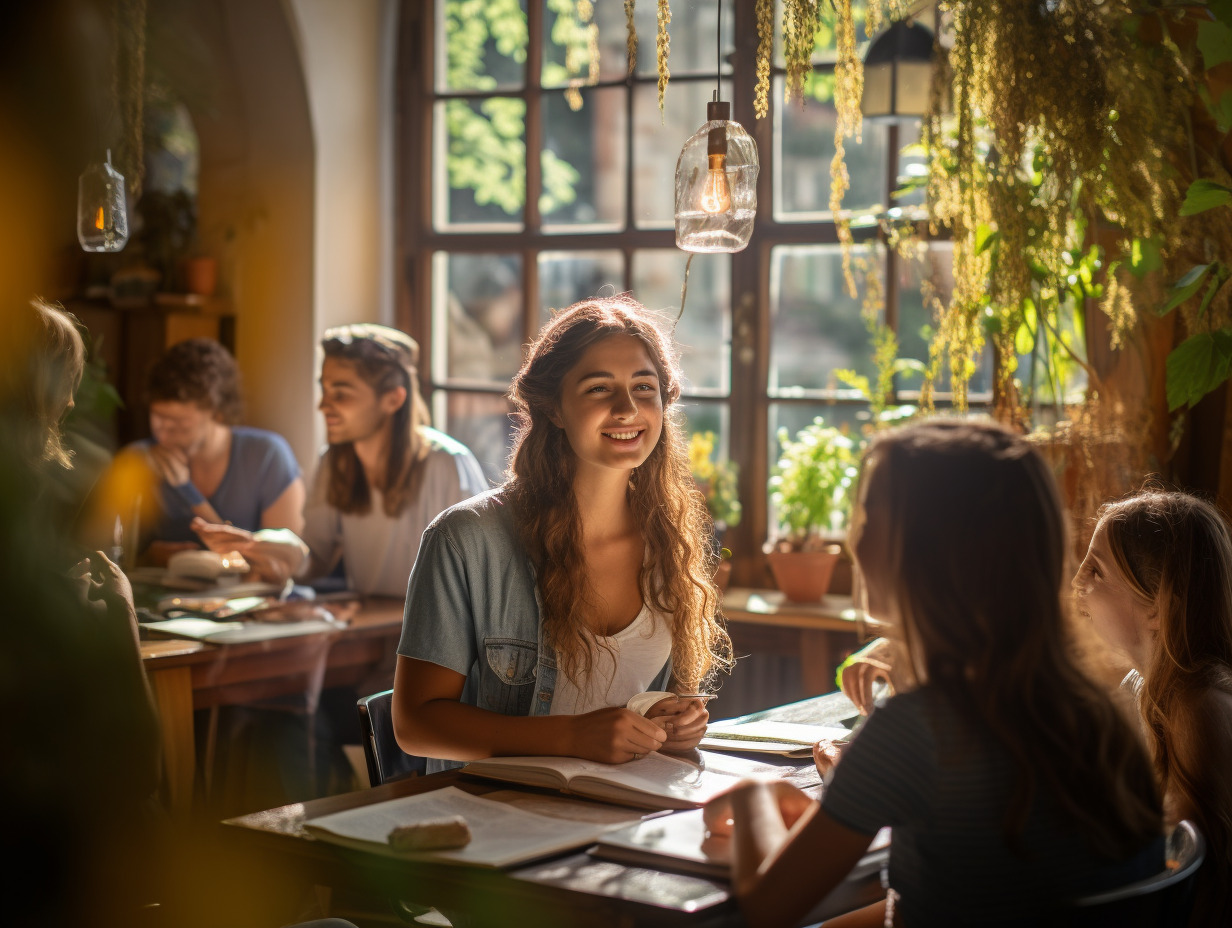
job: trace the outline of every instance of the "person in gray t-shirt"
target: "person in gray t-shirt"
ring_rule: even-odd
[[[1137,736],[1103,689],[1077,666],[1069,640],[1065,570],[1068,539],[1060,495],[1048,464],[1026,440],[998,426],[958,420],[928,420],[880,434],[867,451],[849,541],[867,593],[866,611],[885,626],[903,654],[896,670],[911,686],[874,711],[829,777],[820,805],[786,784],[743,783],[706,806],[709,830],[733,835],[733,881],[741,908],[761,925],[794,925],[852,869],[881,827],[892,827],[886,900],[843,919],[843,925],[974,925],[1003,927],[1047,924],[1048,914],[1079,896],[1129,883],[1163,869],[1162,811],[1149,760]]]

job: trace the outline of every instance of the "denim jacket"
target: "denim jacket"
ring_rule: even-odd
[[[543,640],[540,599],[533,567],[518,538],[511,509],[499,487],[455,505],[438,516],[425,530],[410,578],[398,655],[443,666],[466,677],[461,702],[506,715],[549,715],[558,671],[554,652]],[[649,688],[666,690],[671,672],[669,660]],[[428,759],[428,773],[459,766],[456,762]]]

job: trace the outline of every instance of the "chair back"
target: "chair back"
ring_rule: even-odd
[[[392,716],[393,689],[361,698],[356,702],[363,738],[363,745],[370,785],[375,786],[417,775],[423,775],[426,771],[426,758],[407,754],[399,746],[394,735]]]
[[[1195,824],[1187,820],[1179,823],[1168,839],[1165,856],[1168,864],[1157,874],[1119,888],[1090,895],[1076,900],[1067,911],[1068,919],[1063,923],[1098,928],[1102,926],[1124,928],[1186,928],[1193,905],[1196,876],[1206,856],[1205,839]]]

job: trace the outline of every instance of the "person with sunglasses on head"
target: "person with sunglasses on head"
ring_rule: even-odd
[[[300,536],[306,548],[305,557],[291,544],[262,544],[224,526],[197,526],[215,550],[237,550],[259,568],[281,560],[292,565],[298,579],[311,579],[329,574],[342,561],[348,589],[367,595],[403,597],[424,529],[442,510],[489,488],[477,460],[466,446],[430,426],[430,414],[417,386],[418,344],[402,331],[376,324],[360,323],[329,328],[322,337],[321,398],[318,406],[324,417],[328,445],[320,457],[304,511],[304,527]]]

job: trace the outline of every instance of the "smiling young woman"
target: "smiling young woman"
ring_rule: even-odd
[[[643,691],[697,692],[716,670],[729,664],[730,642],[718,621],[708,514],[690,474],[677,402],[681,376],[673,346],[644,307],[628,297],[580,301],[552,318],[532,346],[511,390],[519,425],[507,483],[444,513],[426,532],[411,578],[395,679],[394,728],[404,751],[429,757],[430,771],[472,759],[505,754],[567,755],[620,763],[655,750],[688,750],[701,739],[708,717],[701,700],[664,700],[643,715],[625,706]]]

